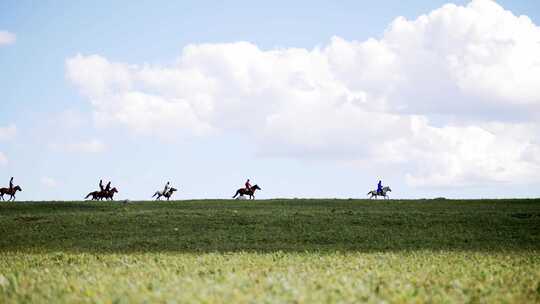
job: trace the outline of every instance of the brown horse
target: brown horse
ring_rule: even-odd
[[[21,187],[18,185],[11,189],[9,188],[0,188],[0,199],[3,200],[4,200],[4,194],[6,194],[10,195],[10,199],[8,199],[8,201],[15,200],[15,195],[17,191],[22,191]]]
[[[104,190],[100,198],[100,200],[104,198],[104,199],[109,200],[114,200],[113,197],[115,193],[118,193],[118,191],[116,187],[113,187],[113,188],[107,191],[108,190]]]
[[[101,192],[102,191],[92,191],[94,192],[90,192],[85,198],[86,199],[90,197],[91,196],[92,196],[91,200],[98,200],[100,196]]]
[[[239,195],[241,196],[245,195],[249,195],[250,199],[254,199],[255,198],[255,194],[254,196],[256,190],[262,190],[258,185],[254,185],[248,190],[244,188],[242,188],[238,189],[233,197],[234,198],[235,198]]]

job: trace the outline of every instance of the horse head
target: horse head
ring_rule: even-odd
[[[22,191],[22,188],[18,185],[14,187],[13,190],[16,191]]]
[[[170,193],[172,193],[176,191],[177,191],[177,189],[173,187],[172,186],[169,190]]]
[[[118,193],[118,191],[116,187],[114,187],[110,190],[111,192],[112,193]]]
[[[382,189],[385,191],[391,192],[392,191],[390,187],[388,186],[386,186]]]
[[[250,188],[253,190],[263,190],[257,185],[255,185]]]

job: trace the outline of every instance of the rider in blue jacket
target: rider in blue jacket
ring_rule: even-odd
[[[377,194],[382,194],[382,182],[380,179],[377,185]]]

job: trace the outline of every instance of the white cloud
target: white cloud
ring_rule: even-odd
[[[8,164],[8,159],[6,155],[0,151],[0,166],[3,166]]]
[[[135,65],[112,62],[98,55],[78,55],[66,60],[66,75],[92,103],[96,122],[101,125],[120,124],[140,134],[170,134],[170,130],[185,135],[201,135],[218,132],[238,132],[255,139],[261,154],[300,157],[318,157],[400,167],[410,184],[421,186],[458,186],[473,183],[519,182],[540,176],[540,159],[535,153],[540,150],[540,28],[525,16],[516,16],[489,0],[476,0],[465,6],[447,5],[415,20],[398,17],[389,25],[381,39],[371,39],[362,42],[333,38],[327,46],[310,50],[295,48],[263,50],[248,42],[188,45],[176,62],[167,66]]]
[[[4,31],[0,30],[0,46],[5,45],[13,44],[14,43],[16,39],[16,35],[7,31]]]
[[[10,125],[5,127],[0,127],[0,141],[5,140],[9,140],[13,139],[16,135],[17,130],[15,125],[13,124]]]
[[[97,139],[90,139],[92,140],[76,142],[60,144],[56,143],[50,144],[49,147],[56,150],[60,150],[68,152],[85,153],[99,153],[104,151],[106,147],[104,143]]]
[[[49,177],[42,177],[40,180],[41,183],[45,186],[49,188],[56,188],[59,184],[59,183],[56,179]]]

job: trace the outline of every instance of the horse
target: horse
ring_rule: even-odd
[[[103,191],[92,191],[94,192],[90,192],[85,198],[86,199],[91,196],[92,196],[91,200],[98,200],[101,195],[101,192]]]
[[[254,199],[255,198],[255,194],[254,196],[256,190],[262,190],[258,185],[254,185],[248,190],[244,189],[246,188],[241,188],[237,190],[235,194],[232,198],[237,198],[235,197],[239,195],[241,196],[245,195],[249,195],[250,199]]]
[[[384,187],[383,187],[381,192],[379,195],[376,190],[372,190],[367,193],[367,195],[371,195],[370,199],[377,198],[377,196],[382,196],[386,199],[389,199],[389,197],[387,194],[387,192],[391,192],[392,191],[390,187],[386,186]]]
[[[170,198],[174,192],[178,190],[177,188],[171,187],[171,188],[166,191],[168,192],[163,193],[163,191],[156,191],[152,198],[156,196],[157,196],[156,200],[161,200],[159,199],[163,196],[168,199],[167,200],[168,202]]]
[[[113,188],[107,191],[108,190],[105,190],[101,193],[100,198],[100,200],[104,199],[109,200],[114,200],[113,197],[115,193],[118,193],[118,191],[116,187],[113,187]]]
[[[22,188],[18,185],[17,185],[11,189],[9,188],[0,188],[0,196],[1,200],[4,200],[4,194],[6,194],[10,195],[10,199],[8,199],[8,201],[15,200],[15,195],[17,191],[21,191],[22,193]]]

